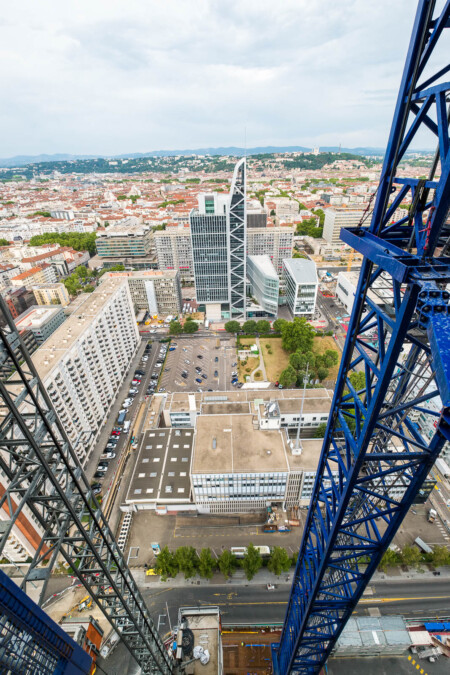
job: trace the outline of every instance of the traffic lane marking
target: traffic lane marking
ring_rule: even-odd
[[[388,603],[391,602],[400,602],[409,601],[443,599],[450,599],[450,595],[443,595],[441,596],[432,596],[410,597],[386,598],[381,598],[373,597],[359,600],[358,604],[370,604],[376,602]]]

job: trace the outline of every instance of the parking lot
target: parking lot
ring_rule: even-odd
[[[232,373],[236,371],[236,354],[235,341],[233,337],[220,338],[207,336],[199,338],[189,338],[177,337],[172,340],[171,348],[168,352],[164,368],[159,385],[159,391],[175,392],[180,391],[225,391],[231,388]]]

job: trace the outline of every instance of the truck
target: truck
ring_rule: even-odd
[[[285,525],[282,525],[278,526],[278,532],[285,533],[290,532],[291,530],[291,528]]]
[[[449,480],[450,478],[450,468],[446,462],[441,458],[437,458],[435,464],[436,469],[440,472],[445,479]]]
[[[432,523],[435,521],[437,514],[436,510],[432,508],[430,508],[428,512],[428,522]]]
[[[247,547],[231,547],[230,551],[236,558],[241,559],[246,555],[247,551]]]
[[[127,410],[119,412],[119,414],[117,420],[117,424],[120,426],[122,426],[125,421],[125,416],[126,418]]]
[[[259,552],[262,558],[266,558],[270,557],[271,551],[269,546],[255,546],[254,548]]]
[[[210,322],[208,321],[210,320],[205,320],[204,325],[205,329],[209,329]]]
[[[274,533],[278,531],[276,526],[272,525],[265,525],[263,528],[263,532],[266,533]]]
[[[431,553],[433,552],[431,547],[427,544],[419,537],[417,537],[414,541],[415,544],[425,553]]]

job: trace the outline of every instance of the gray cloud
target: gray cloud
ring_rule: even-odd
[[[65,2],[24,0],[5,6],[0,27],[0,85],[2,89],[0,116],[3,131],[1,155],[48,152],[116,153],[168,148],[242,144],[245,125],[249,144],[324,144],[383,145],[386,141],[413,19],[411,0],[348,0],[339,4],[332,0],[199,0],[82,0]]]

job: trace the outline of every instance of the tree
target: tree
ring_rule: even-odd
[[[183,327],[182,327],[180,322],[178,321],[171,321],[170,324],[169,329],[169,333],[172,335],[180,335],[183,331]]]
[[[270,571],[278,576],[283,572],[287,572],[290,568],[291,564],[291,560],[288,554],[284,548],[277,546],[275,546],[272,552],[267,566]]]
[[[445,546],[437,546],[439,545],[433,547],[432,558],[432,563],[437,567],[446,565],[450,564],[450,553]]]
[[[229,333],[235,333],[239,332],[241,327],[240,326],[239,322],[235,320],[231,320],[225,323],[225,331]]]
[[[290,355],[289,362],[292,367],[297,371],[306,367],[306,360],[305,356],[301,351],[297,350],[297,351]]]
[[[408,565],[416,566],[421,561],[422,557],[420,550],[416,547],[412,546],[406,546],[402,549],[401,556],[402,562]]]
[[[321,382],[326,379],[329,373],[328,369],[324,367],[321,367],[317,369],[317,376],[318,378]]]
[[[281,332],[283,325],[287,324],[288,322],[287,320],[280,318],[274,321],[272,325],[273,326],[273,330],[277,332]]]
[[[88,293],[90,293],[94,291],[95,290],[95,286],[91,285],[87,285],[83,288],[83,292]]]
[[[185,546],[178,548],[175,554],[175,559],[178,565],[180,571],[184,573],[186,579],[190,578],[196,574],[199,562],[197,554],[195,549],[191,546]]]
[[[317,428],[314,435],[315,435],[315,438],[324,438],[325,436],[327,425],[326,423],[321,423]]]
[[[269,332],[271,328],[270,323],[269,321],[265,320],[259,320],[256,325],[256,331],[259,333],[265,333]]]
[[[335,350],[329,349],[327,350],[326,350],[324,355],[325,359],[325,365],[329,368],[333,366],[338,365],[337,364],[339,360],[339,355],[337,351]]]
[[[297,381],[297,376],[296,372],[290,364],[288,367],[281,372],[279,379],[280,384],[285,388],[291,387]]]
[[[165,546],[157,557],[155,565],[155,571],[163,577],[175,577],[179,570],[174,554]]]
[[[395,565],[399,563],[399,554],[392,549],[388,548],[384,554],[381,561],[379,565],[379,570],[384,571],[388,567]]]
[[[198,331],[198,325],[195,321],[191,320],[193,321],[186,321],[183,328],[184,333],[188,334],[192,334]]]
[[[10,242],[6,239],[4,238],[0,238],[0,246],[8,246]]]
[[[200,576],[208,579],[212,579],[214,569],[216,568],[216,561],[212,556],[210,548],[203,548],[200,553],[199,558],[198,569]]]
[[[256,328],[257,326],[256,321],[250,319],[250,320],[245,321],[242,327],[242,332],[247,333],[254,334],[256,332]]]
[[[303,318],[295,317],[294,320],[283,325],[281,330],[282,336],[282,345],[284,350],[291,352],[295,351],[298,349],[302,352],[308,352],[312,350],[314,334],[315,334],[313,327]]]
[[[85,266],[81,265],[75,269],[75,274],[79,277],[84,279],[88,276],[88,272]]]
[[[242,565],[248,580],[252,579],[263,564],[261,555],[251,542],[247,547],[247,551],[243,558]]]
[[[356,391],[359,391],[365,388],[365,373],[363,372],[353,372],[349,375],[349,379]]]
[[[224,550],[219,557],[217,562],[219,570],[223,574],[226,579],[232,575],[237,565],[237,561],[235,555],[228,550]]]

